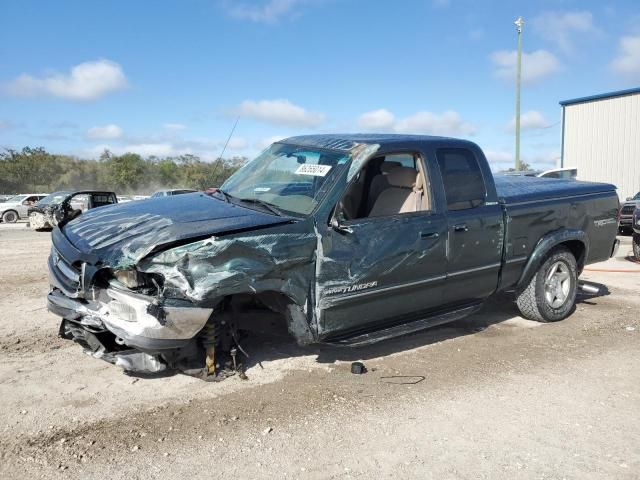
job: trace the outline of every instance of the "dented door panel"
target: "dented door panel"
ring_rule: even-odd
[[[348,223],[353,233],[340,233],[327,228],[322,238],[322,251],[318,258],[317,298],[320,312],[320,337],[331,335],[341,331],[354,330],[412,313],[428,310],[442,303],[442,287],[446,271],[445,251],[446,221],[443,215],[416,212],[389,217],[368,218]]]

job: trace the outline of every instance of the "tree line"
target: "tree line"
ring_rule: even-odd
[[[244,157],[236,157],[208,162],[203,161],[196,155],[182,155],[174,157],[162,157],[150,156],[146,158],[134,153],[115,155],[106,149],[97,160],[87,159],[49,153],[42,147],[25,147],[21,150],[5,149],[0,155],[0,194],[52,192],[59,190],[101,190],[114,191],[119,194],[149,194],[158,189],[177,188],[191,188],[199,190],[220,186],[228,177],[248,160]]]

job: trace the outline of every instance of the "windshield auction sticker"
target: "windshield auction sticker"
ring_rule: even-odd
[[[328,165],[312,164],[301,164],[295,172],[295,174],[316,176],[325,177],[332,167]]]

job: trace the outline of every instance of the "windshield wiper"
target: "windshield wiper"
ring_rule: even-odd
[[[259,199],[253,198],[237,198],[242,202],[251,203],[256,204],[262,206],[278,216],[284,216],[283,212],[271,203]]]
[[[231,194],[227,193],[227,192],[220,189],[216,189],[216,191],[212,193],[219,193],[222,195],[224,199],[227,203],[231,203],[231,198],[234,198]]]

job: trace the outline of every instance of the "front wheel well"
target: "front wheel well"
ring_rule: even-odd
[[[242,331],[292,337],[299,344],[307,344],[313,342],[313,336],[306,315],[301,307],[291,298],[281,292],[275,291],[266,291],[257,293],[247,293],[231,295],[225,298],[219,306],[217,315],[228,318],[232,323],[234,328]]]

